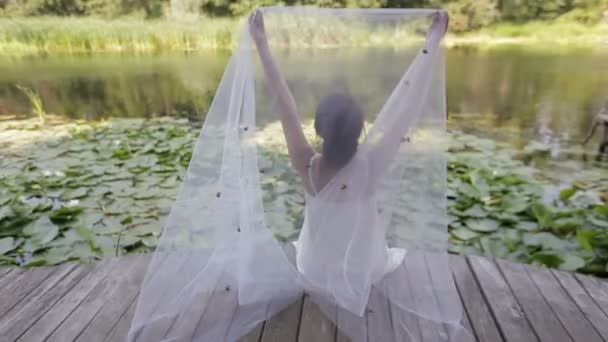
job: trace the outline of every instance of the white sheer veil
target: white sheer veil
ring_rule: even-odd
[[[313,116],[317,102],[328,93],[346,93],[363,107],[365,127],[356,155],[315,196],[305,195],[301,180],[291,168],[275,105],[276,98],[267,85],[247,28],[243,29],[202,128],[192,159],[143,283],[128,341],[235,341],[306,294],[337,325],[339,333],[355,341],[469,341],[473,337],[461,326],[462,306],[452,278],[447,251],[445,119],[444,53],[440,45],[443,29],[430,30],[434,10],[382,10],[263,7],[270,49],[296,100],[306,135],[314,142]],[[387,259],[387,247],[406,254],[388,271],[378,261]],[[297,261],[291,242],[299,237],[298,242],[308,242]]]

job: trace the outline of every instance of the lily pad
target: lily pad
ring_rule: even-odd
[[[459,228],[455,229],[449,230],[452,235],[460,240],[466,241],[480,236],[480,234],[476,232],[466,228]]]
[[[58,235],[59,231],[58,227],[47,217],[42,217],[40,218],[24,228],[23,233],[30,237],[29,241],[42,246],[48,243],[54,239]]]
[[[489,219],[470,219],[465,221],[465,225],[470,229],[474,231],[481,232],[491,232],[496,231],[499,227],[499,222]]]
[[[8,237],[0,239],[0,254],[5,254],[8,252],[9,252],[15,248],[14,243],[14,239],[11,237]]]
[[[567,255],[563,257],[563,262],[559,266],[560,269],[567,271],[576,271],[581,268],[585,266],[585,260],[582,258],[578,256],[570,254]]]
[[[530,221],[519,221],[515,226],[516,229],[527,231],[535,231],[539,229],[539,225],[537,223]]]

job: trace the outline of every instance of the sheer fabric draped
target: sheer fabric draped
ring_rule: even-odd
[[[365,132],[354,158],[314,196],[307,194],[288,162],[285,141],[279,128],[275,94],[269,90],[246,26],[242,31],[204,123],[187,172],[144,281],[129,335],[129,341],[235,341],[306,294],[337,325],[339,333],[355,341],[470,341],[472,336],[461,326],[462,307],[452,278],[447,254],[446,167],[444,151],[445,117],[444,53],[440,45],[443,30],[430,31],[433,10],[378,10],[293,8],[273,7],[262,9],[271,50],[294,95],[306,133],[315,142],[312,115],[320,98],[335,91],[345,92],[357,100],[365,110]],[[388,247],[406,252],[400,263],[387,271]],[[291,241],[299,240],[297,262]]]

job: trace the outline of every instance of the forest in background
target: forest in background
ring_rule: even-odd
[[[396,8],[417,8],[426,7],[447,9],[451,16],[451,32],[463,32],[477,30],[498,23],[525,23],[531,21],[554,21],[575,22],[586,25],[593,25],[603,21],[608,21],[608,0],[393,0],[246,0],[242,1],[230,0],[0,0],[0,17],[14,18],[47,16],[78,17],[93,17],[105,19],[114,19],[127,17],[145,19],[178,18],[239,17],[249,13],[254,7],[276,5],[308,5],[324,7]]]

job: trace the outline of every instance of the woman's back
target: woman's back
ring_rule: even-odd
[[[385,238],[388,219],[379,212],[377,202],[373,191],[374,185],[372,180],[365,176],[369,169],[367,158],[358,152],[354,158],[325,185],[316,191],[319,182],[315,180],[313,172],[309,172],[309,182],[313,188],[313,193],[306,193],[306,204],[304,222],[296,247],[297,251],[297,266],[309,286],[325,292],[329,290],[339,303],[357,312],[363,309],[358,298],[369,290],[372,284],[380,279],[391,266],[387,264],[388,253]],[[314,156],[310,164],[313,171],[320,158]],[[356,179],[365,181],[351,182]]]

